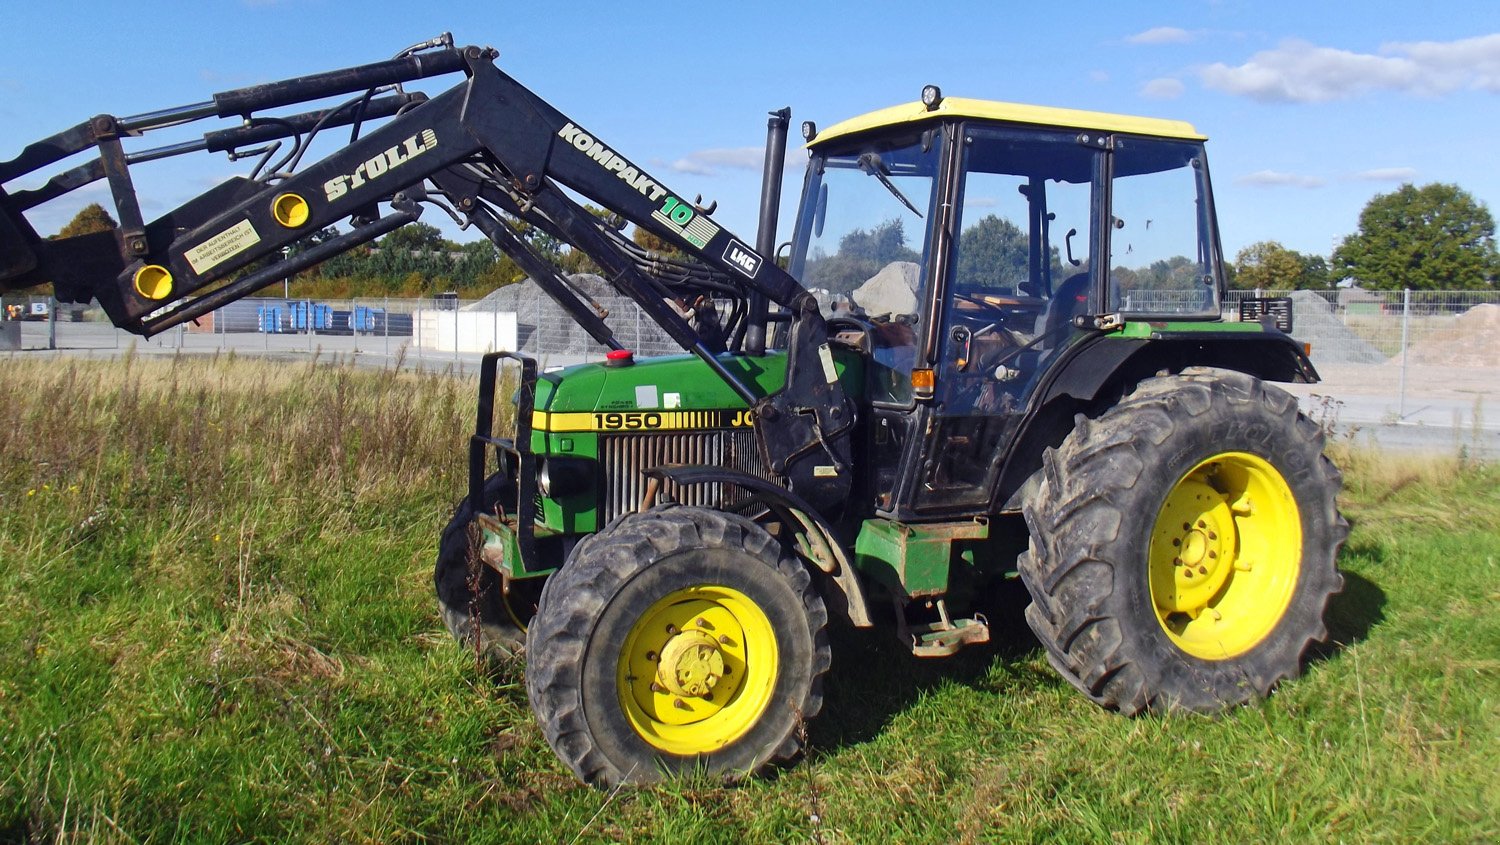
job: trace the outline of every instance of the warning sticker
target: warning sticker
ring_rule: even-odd
[[[184,256],[195,273],[202,274],[232,257],[259,243],[261,239],[249,220],[244,220],[193,248],[185,251]]]
[[[825,343],[818,348],[818,352],[826,380],[831,384],[838,380],[838,375],[829,345]]]

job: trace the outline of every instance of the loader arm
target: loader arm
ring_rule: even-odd
[[[118,327],[147,336],[191,320],[414,221],[431,204],[485,233],[602,345],[619,348],[600,311],[506,224],[505,215],[527,221],[589,255],[609,281],[755,409],[760,444],[772,470],[786,476],[792,489],[819,507],[833,508],[850,489],[849,438],[856,416],[837,379],[826,344],[827,329],[811,294],[775,263],[711,219],[710,211],[686,199],[496,67],[493,49],[454,46],[446,34],[387,61],[215,94],[210,101],[127,118],[101,115],[27,147],[0,167],[0,289],[17,289],[52,282],[60,300],[80,302],[95,298]],[[767,396],[725,366],[726,334],[709,313],[689,323],[684,317],[702,297],[727,294],[742,304],[759,295],[791,311],[786,385]],[[262,157],[252,177],[233,177],[151,222],[143,221],[129,169],[135,164],[203,151]],[[115,231],[54,240],[39,238],[25,212],[100,179],[108,182],[121,225]],[[692,261],[667,263],[646,255],[570,196],[563,187],[678,246]],[[202,134],[200,139],[126,154],[121,140],[211,117],[241,117],[241,126]],[[299,167],[314,134],[347,124],[356,127],[348,144],[317,161]],[[6,184],[85,152],[95,156],[33,189],[8,192]],[[466,79],[432,98],[404,91],[403,82],[462,72]],[[282,250],[342,220],[353,221],[352,230],[288,256]],[[266,111],[353,93],[343,105],[290,115],[265,115]],[[385,123],[359,136],[363,123],[383,118]],[[291,149],[277,160],[282,139],[291,138]],[[747,320],[745,308],[737,306],[734,320]]]

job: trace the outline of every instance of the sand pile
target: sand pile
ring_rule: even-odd
[[[1434,320],[1447,321],[1440,317],[1412,317],[1412,340],[1410,346],[1410,363],[1417,364],[1462,367],[1500,367],[1500,304],[1479,304],[1454,317],[1448,325],[1432,326]],[[1402,364],[1402,356],[1398,355],[1391,363]]]
[[[1380,364],[1387,360],[1380,350],[1361,338],[1346,326],[1324,298],[1311,291],[1295,291],[1290,296],[1293,302],[1294,323],[1292,335],[1296,340],[1311,344],[1311,358],[1315,366],[1347,364]]]

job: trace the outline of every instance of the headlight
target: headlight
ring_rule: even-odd
[[[595,474],[596,462],[587,459],[553,456],[548,456],[541,461],[538,471],[538,485],[543,495],[549,498],[570,496],[588,489]]]

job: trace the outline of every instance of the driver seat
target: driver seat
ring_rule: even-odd
[[[1086,311],[1088,302],[1088,290],[1091,274],[1086,271],[1074,275],[1063,281],[1056,290],[1046,309],[1038,320],[1038,330],[1045,338],[1038,347],[1046,349],[1053,348],[1060,344],[1064,334],[1063,329],[1072,324],[1074,318],[1081,315]]]

